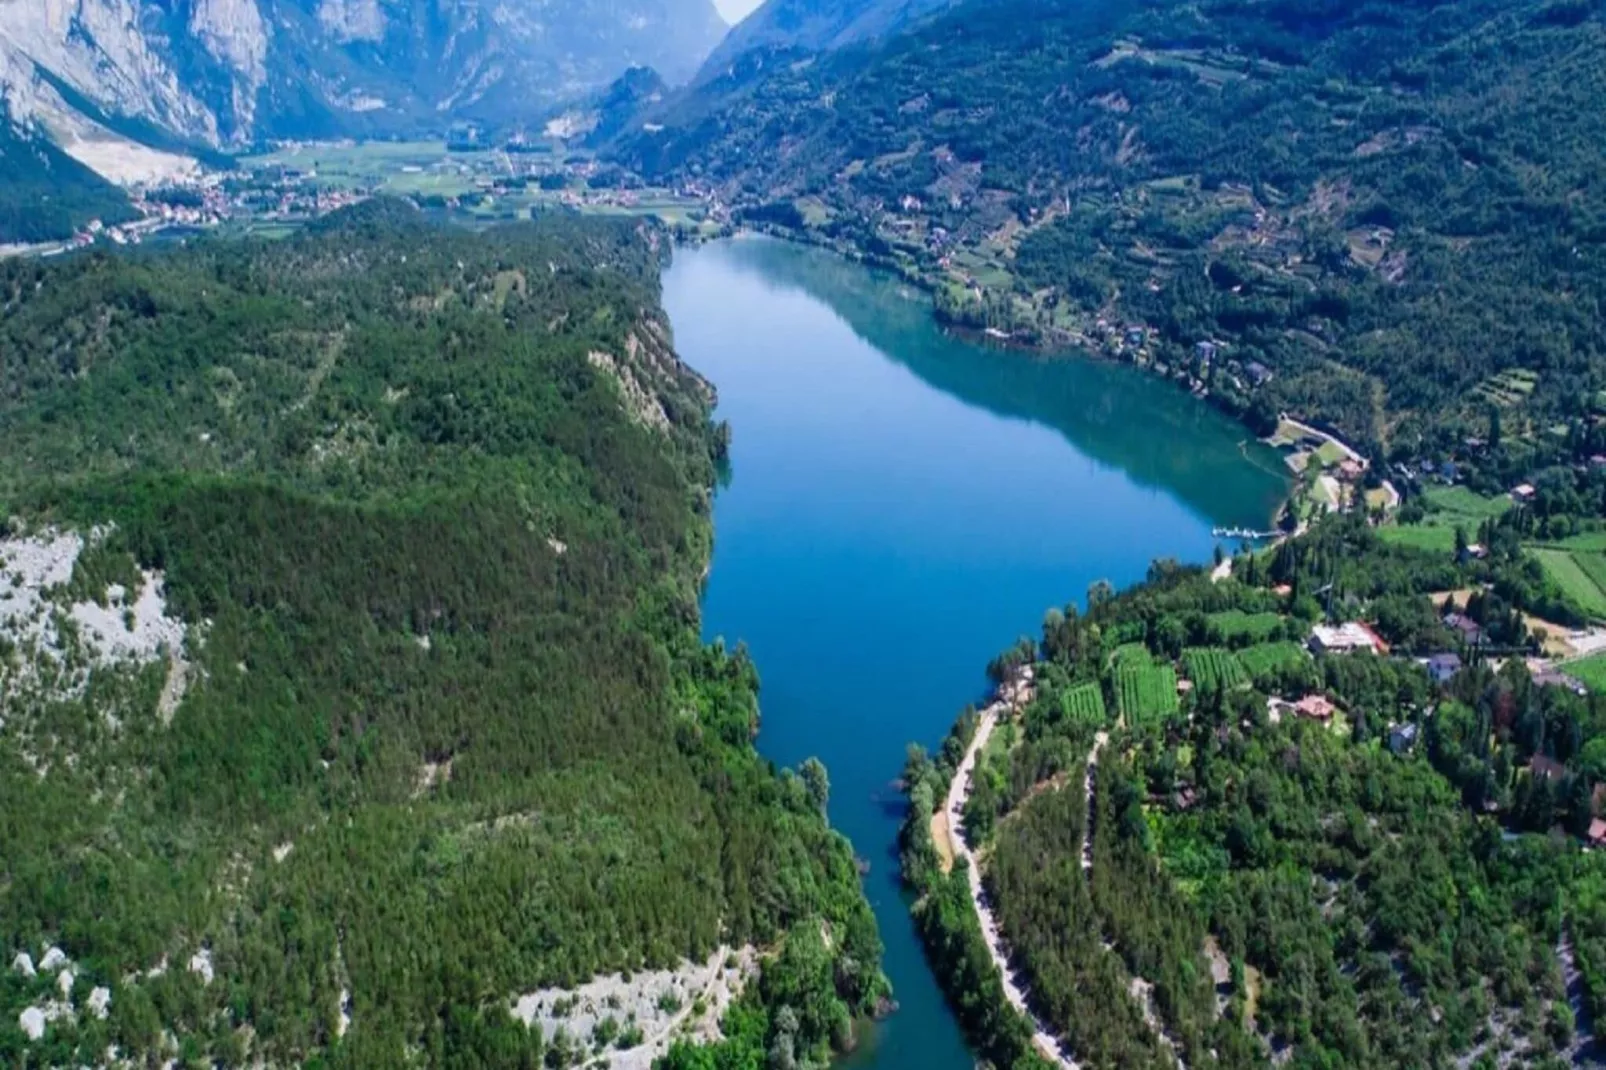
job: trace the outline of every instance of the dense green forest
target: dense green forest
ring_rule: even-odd
[[[1606,861],[1582,847],[1600,813],[1606,776],[1606,698],[1539,680],[1514,653],[1531,654],[1544,637],[1526,632],[1519,612],[1547,590],[1516,553],[1478,559],[1390,544],[1358,518],[1335,518],[1271,551],[1236,558],[1232,578],[1213,583],[1203,570],[1159,561],[1145,583],[1118,595],[1097,584],[1084,604],[1048,613],[1039,640],[1023,640],[993,663],[995,679],[1031,665],[1035,691],[981,753],[964,810],[964,825],[1035,1010],[1088,1066],[1204,1067],[1561,1066],[1596,1058],[1594,1024],[1606,1010]],[[905,777],[911,806],[903,835],[905,873],[918,897],[913,908],[935,962],[975,918],[958,865],[944,874],[932,820],[976,728],[968,711],[934,757],[914,748]],[[980,1039],[1002,1035],[988,1017],[1010,1016],[983,946],[969,974],[954,969],[950,996]],[[1302,639],[1329,619],[1368,621],[1388,650],[1311,656]],[[1465,608],[1487,631],[1473,642],[1447,625],[1429,598],[1455,589],[1480,592]],[[997,1042],[984,1049],[998,1066],[1036,1066],[1035,1057]],[[1454,672],[1430,677],[1426,656],[1454,654]],[[1136,683],[1159,678],[1177,693],[1169,703]],[[1110,733],[1083,794],[1096,731]]]
[[[109,224],[136,218],[124,193],[41,137],[34,136],[10,121],[4,102],[0,100],[0,244],[39,242],[69,238],[88,221],[99,219]]]
[[[752,222],[789,228],[900,265],[932,286],[949,318],[1045,341],[1088,344],[1142,324],[1157,363],[1187,364],[1202,340],[1221,343],[1211,392],[1239,410],[1289,408],[1337,426],[1358,444],[1411,451],[1485,432],[1490,397],[1512,406],[1507,428],[1585,415],[1605,381],[1606,191],[1598,164],[1606,129],[1606,17],[1596,0],[1210,1],[979,0],[882,43],[789,63],[769,57],[667,101],[606,151],[651,177],[708,185]],[[1496,377],[1511,368],[1537,371],[1537,385],[1506,394]],[[1272,377],[1257,388],[1240,371],[1261,363]]]
[[[556,216],[479,235],[427,225],[412,207],[380,200],[330,217],[283,243],[202,241],[187,250],[0,264],[1,568],[68,530],[88,536],[74,569],[40,591],[60,653],[10,619],[0,656],[0,952],[64,951],[79,976],[61,1017],[55,975],[9,970],[0,981],[0,1061],[11,1067],[98,1064],[110,1044],[139,1064],[502,1067],[568,1064],[623,1036],[545,1037],[509,1015],[517,993],[707,958],[719,945],[757,945],[767,964],[728,1019],[731,1041],[817,1060],[885,995],[879,940],[847,842],[824,823],[819,771],[779,772],[755,754],[758,674],[745,654],[699,643],[697,592],[710,547],[710,498],[725,435],[710,422],[710,389],[674,357],[658,299],[662,238],[649,224]],[[157,577],[185,638],[143,665],[90,657],[73,620]],[[53,1010],[42,1039],[29,1041],[18,1021],[28,1007]],[[89,1003],[98,988],[110,990],[103,1018]]]

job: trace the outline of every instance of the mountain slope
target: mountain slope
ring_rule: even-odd
[[[891,34],[907,24],[950,5],[953,0],[769,0],[733,27],[704,64],[697,81],[706,81],[724,74],[744,54],[755,51],[823,52]]]
[[[1489,404],[1507,405],[1507,433],[1583,416],[1606,367],[1606,189],[1597,163],[1606,123],[1606,22],[1594,0],[1441,0],[1353,4],[1244,0],[970,4],[878,46],[847,49],[806,65],[769,65],[676,99],[614,147],[613,157],[656,177],[703,176],[739,204],[783,203],[782,221],[805,196],[826,209],[819,234],[903,264],[936,287],[950,316],[1046,340],[1097,345],[1105,324],[1146,324],[1158,333],[1157,359],[1173,366],[1193,359],[1195,342],[1215,338],[1241,366],[1260,361],[1276,376],[1260,394],[1262,410],[1288,405],[1337,424],[1361,441],[1410,449],[1487,432]],[[1520,398],[1487,384],[1512,367],[1538,372],[1538,387]],[[1213,388],[1225,405],[1249,406],[1248,391],[1225,376]]]
[[[0,244],[41,242],[67,238],[90,221],[119,222],[134,216],[125,196],[104,179],[27,128],[12,122],[5,108],[0,105]]]
[[[755,753],[757,675],[745,654],[701,646],[696,596],[711,542],[709,508],[720,437],[709,420],[710,390],[674,356],[657,296],[662,237],[635,224],[560,217],[482,234],[423,225],[415,209],[377,200],[280,243],[204,242],[183,251],[0,263],[0,505],[0,777],[0,930],[8,981],[0,989],[0,1064],[153,1066],[173,1057],[210,1065],[561,1067],[650,1043],[663,989],[646,995],[640,1021],[529,1030],[510,1014],[520,994],[579,985],[596,975],[726,961],[721,945],[815,949],[821,970],[793,979],[786,954],[762,966],[805,1024],[772,1023],[759,985],[749,985],[744,1027],[822,1059],[835,1023],[863,1013],[882,990],[879,942],[850,851],[797,776],[780,776]]]
[[[0,85],[19,98],[40,69],[114,116],[138,118],[174,135],[207,145],[243,144],[258,139],[394,133],[440,126],[451,120],[495,120],[604,85],[632,64],[649,64],[671,77],[688,77],[726,29],[709,0],[587,0],[555,6],[546,0],[229,0],[0,0]]]

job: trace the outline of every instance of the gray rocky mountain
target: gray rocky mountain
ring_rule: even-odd
[[[0,0],[0,89],[12,122],[46,134],[76,159],[118,181],[148,179],[187,166],[194,147],[229,147],[264,139],[395,134],[468,122],[502,122],[603,86],[632,65],[649,65],[671,80],[688,78],[726,30],[711,0]]]

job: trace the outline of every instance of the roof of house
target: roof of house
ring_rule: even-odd
[[[1536,755],[1530,762],[1529,769],[1533,776],[1549,779],[1559,778],[1567,772],[1564,764],[1552,758],[1542,755]]]
[[[1314,625],[1311,637],[1326,650],[1353,650],[1365,648],[1381,653],[1386,653],[1388,649],[1387,644],[1369,627],[1362,622],[1346,622],[1338,626]]]
[[[1327,720],[1331,718],[1337,708],[1324,696],[1313,694],[1304,697],[1294,704],[1295,711],[1302,716],[1319,720]]]

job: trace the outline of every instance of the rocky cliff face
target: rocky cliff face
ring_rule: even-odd
[[[672,79],[687,78],[718,41],[725,28],[710,0],[0,0],[0,87],[14,119],[41,126],[70,152],[76,143],[128,140],[128,119],[200,145],[228,146],[263,138],[399,132],[440,127],[454,120],[506,120],[606,84],[633,64],[652,66]]]

